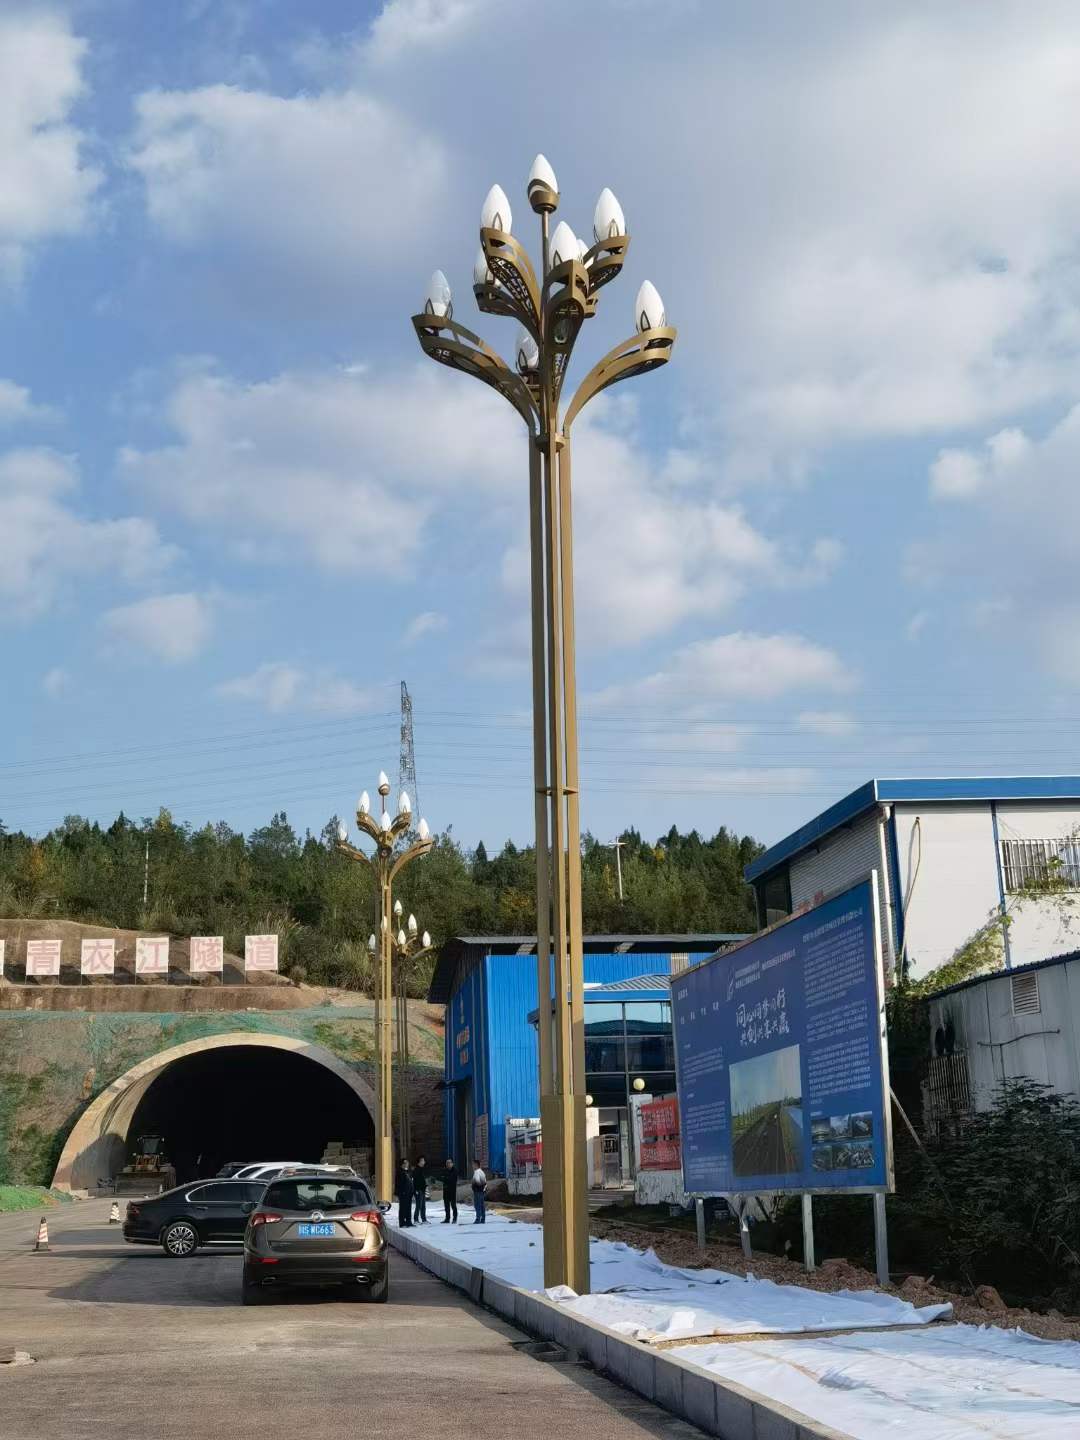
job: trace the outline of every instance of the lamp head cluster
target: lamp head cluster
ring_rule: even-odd
[[[385,772],[379,772],[377,791],[380,798],[380,808],[378,816],[372,812],[370,796],[366,790],[358,798],[356,810],[356,824],[361,833],[373,840],[378,851],[388,854],[392,852],[401,836],[413,828],[414,821],[410,796],[403,789],[399,794],[396,813],[391,815],[387,808],[387,800],[391,791],[390,782]],[[415,827],[420,842],[428,844],[432,837],[426,820],[421,818]],[[338,824],[338,840],[343,847],[350,848],[348,826],[343,821]],[[400,914],[400,903],[397,908]]]
[[[605,186],[596,202],[592,224],[593,244],[587,245],[564,220],[547,236],[548,218],[559,208],[560,194],[555,171],[542,153],[534,161],[526,184],[530,208],[544,219],[545,251],[538,277],[524,248],[512,234],[512,209],[504,189],[493,184],[480,209],[480,245],[472,269],[473,292],[481,311],[515,318],[519,324],[513,365],[508,365],[478,337],[453,320],[453,299],[445,274],[440,269],[432,276],[422,313],[412,318],[422,348],[437,361],[476,376],[503,394],[538,435],[557,427],[560,395],[574,344],[583,322],[596,313],[598,291],[621,272],[630,243],[625,214],[613,192]],[[562,422],[564,431],[588,399],[619,380],[656,368],[667,361],[675,338],[656,287],[646,280],[640,287],[634,305],[635,336],[609,353],[582,382]]]

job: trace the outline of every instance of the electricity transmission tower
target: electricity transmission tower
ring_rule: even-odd
[[[415,760],[412,701],[408,691],[406,682],[401,681],[401,720],[400,735],[399,788],[410,795],[412,803],[412,814],[417,817],[422,813],[418,800]]]

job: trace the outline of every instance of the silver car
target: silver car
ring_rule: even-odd
[[[269,1184],[260,1201],[251,1206],[244,1238],[242,1301],[245,1305],[264,1303],[275,1292],[293,1288],[334,1288],[347,1296],[385,1304],[389,1294],[389,1249],[383,1213],[364,1181],[354,1177],[323,1173],[280,1177]]]

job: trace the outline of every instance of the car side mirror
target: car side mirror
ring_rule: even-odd
[[[379,1211],[385,1214],[389,1212],[391,1208],[390,1202],[379,1202],[378,1207]]]
[[[256,1207],[256,1203],[252,1201],[246,1201],[242,1203],[241,1208],[242,1213],[246,1215],[250,1215]]]

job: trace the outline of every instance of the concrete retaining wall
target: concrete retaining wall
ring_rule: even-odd
[[[718,1379],[666,1352],[630,1339],[571,1312],[541,1295],[520,1289],[394,1228],[389,1230],[391,1244],[415,1263],[531,1335],[559,1343],[570,1355],[588,1361],[594,1369],[720,1440],[851,1440],[847,1434],[825,1426],[739,1385]]]

